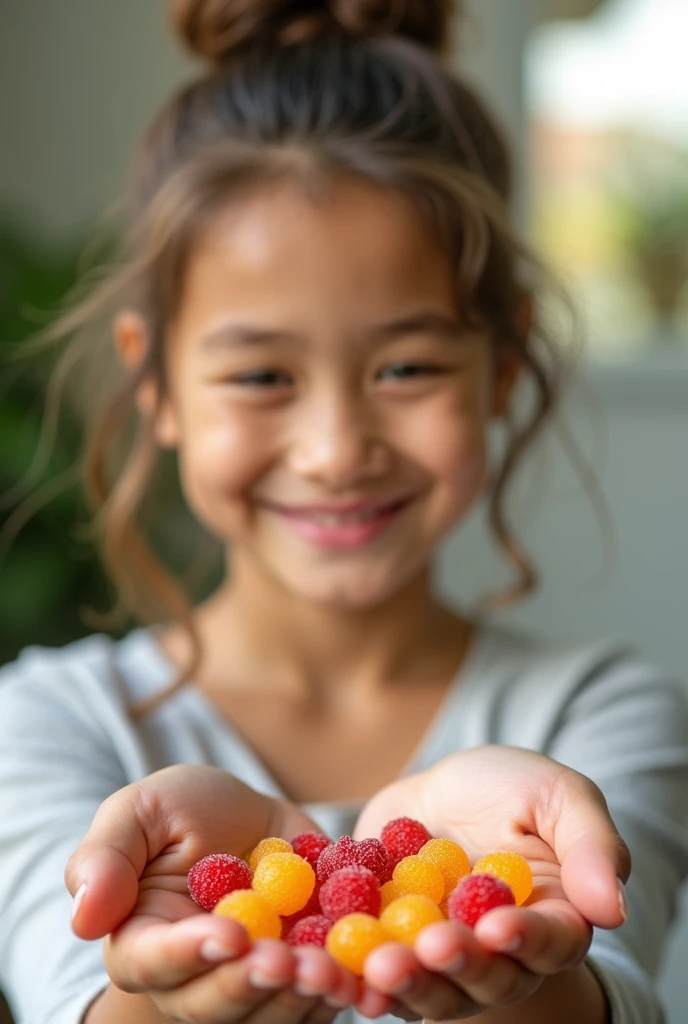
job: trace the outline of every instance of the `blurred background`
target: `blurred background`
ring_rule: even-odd
[[[620,635],[679,678],[688,679],[688,168],[688,4],[683,0],[467,0],[454,60],[488,97],[509,133],[517,157],[519,188],[515,212],[524,234],[537,245],[572,292],[585,323],[586,351],[579,383],[565,410],[565,421],[600,481],[613,517],[613,538],[606,541],[585,488],[566,457],[563,433],[542,448],[517,490],[516,522],[542,573],[543,586],[535,598],[504,615],[506,620],[571,638]],[[147,122],[173,88],[194,72],[193,63],[180,52],[167,27],[165,1],[26,0],[0,4],[0,263],[0,519],[14,543],[0,554],[0,664],[31,643],[62,644],[90,630],[82,609],[106,606],[110,593],[92,552],[79,538],[87,510],[71,481],[80,435],[67,405],[58,442],[42,459],[39,441],[46,381],[55,360],[48,354],[17,361],[13,357],[46,322],[76,278],[95,231],[108,243],[103,217],[121,195],[132,147]],[[440,584],[457,600],[467,601],[506,580],[477,513],[464,532],[447,542],[439,568]],[[673,939],[661,984],[673,1024],[685,1024],[688,906]],[[27,519],[17,486],[33,462],[40,495],[60,494]],[[187,520],[172,517],[161,546],[173,549]]]

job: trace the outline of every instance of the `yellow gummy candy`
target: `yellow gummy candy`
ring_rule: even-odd
[[[303,909],[314,891],[316,880],[315,873],[309,862],[292,852],[267,853],[259,862],[253,876],[253,889],[271,904],[281,916],[289,916]]]
[[[214,909],[213,913],[235,920],[245,928],[251,939],[255,941],[260,938],[269,938],[280,939],[282,931],[282,921],[273,906],[257,893],[251,890],[236,890],[220,900]]]
[[[506,883],[512,890],[517,905],[522,905],[531,894],[533,886],[533,878],[530,866],[526,860],[519,854],[508,852],[495,852],[480,859],[473,865],[472,874],[486,873],[496,876]]]
[[[259,862],[264,857],[272,853],[284,852],[293,852],[292,846],[286,841],[280,838],[267,838],[260,841],[250,854],[248,862],[252,872],[255,872]]]
[[[380,890],[381,902],[381,912],[385,910],[387,906],[401,895],[397,889],[393,881],[388,881],[382,885]]]
[[[445,884],[443,875],[440,869],[433,863],[416,855],[412,855],[402,859],[394,870],[392,880],[400,895],[411,894],[425,895],[438,905],[442,899],[445,891]]]
[[[460,880],[471,872],[470,862],[467,854],[459,844],[451,840],[443,838],[435,838],[428,841],[419,851],[418,856],[435,864],[441,870],[445,883],[445,897],[457,886]]]
[[[326,947],[331,956],[357,976],[362,976],[366,959],[369,953],[378,946],[389,941],[389,937],[378,919],[370,915],[362,913],[353,913],[344,916],[334,923],[327,936]]]
[[[380,924],[391,939],[413,947],[417,935],[428,925],[445,920],[442,912],[435,902],[423,895],[409,894],[400,897],[392,902],[383,912],[380,917]]]

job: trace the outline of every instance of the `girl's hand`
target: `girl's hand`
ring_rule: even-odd
[[[412,950],[395,943],[374,950],[367,961],[365,979],[370,988],[397,998],[410,1018],[457,1019],[485,1012],[486,1007],[512,1005],[532,995],[544,979],[581,963],[590,945],[593,925],[615,929],[625,921],[622,883],[630,874],[630,856],[611,819],[602,792],[587,778],[541,755],[519,749],[494,746],[479,748],[451,755],[426,772],[397,781],[371,799],[357,822],[356,837],[378,836],[384,824],[395,817],[408,816],[422,821],[434,836],[454,839],[463,846],[472,862],[482,855],[500,850],[516,851],[528,859],[534,872],[534,891],[524,907],[495,908],[481,919],[473,930],[452,921],[427,927]]]
[[[105,966],[114,984],[125,992],[146,994],[163,1013],[179,1020],[223,1024],[238,1021],[254,1024],[294,1024],[298,1021],[328,1022],[357,999],[359,986],[355,978],[332,960],[324,950],[309,946],[296,951],[280,941],[261,940],[251,945],[244,929],[233,921],[201,910],[188,895],[187,875],[194,862],[213,852],[226,852],[245,857],[262,838],[276,835],[290,840],[301,831],[318,828],[296,806],[258,794],[219,768],[183,765],[166,768],[115,793],[102,804],[87,835],[66,866],[65,879],[72,896],[82,892],[76,904],[72,928],[84,940],[108,936],[104,945]]]

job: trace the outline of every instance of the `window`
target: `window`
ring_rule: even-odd
[[[659,349],[688,353],[688,0],[608,0],[585,20],[545,23],[532,32],[525,56],[531,156],[530,230],[533,241],[548,256],[570,287],[583,314],[591,357],[602,362]]]

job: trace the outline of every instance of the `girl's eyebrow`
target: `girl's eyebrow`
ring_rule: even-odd
[[[422,311],[372,328],[369,332],[370,341],[381,343],[406,335],[423,333],[439,335],[447,339],[454,340],[466,330],[459,318],[449,314],[433,311]],[[203,336],[200,343],[202,350],[207,351],[229,348],[251,347],[272,344],[279,342],[303,342],[303,336],[294,332],[261,328],[246,324],[237,323],[220,325]]]

